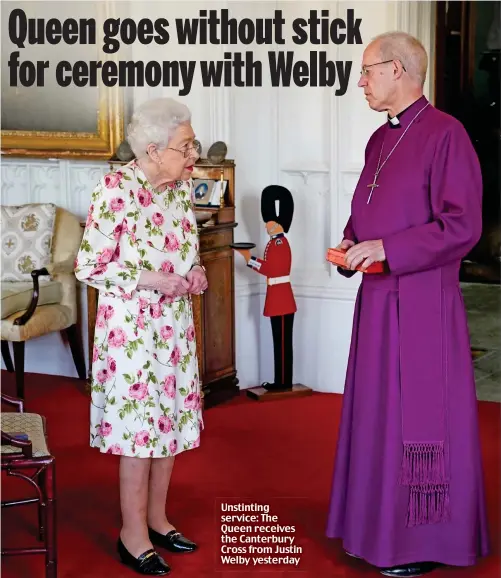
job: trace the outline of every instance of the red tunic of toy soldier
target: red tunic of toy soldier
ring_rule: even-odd
[[[247,265],[267,278],[267,290],[263,315],[267,317],[273,317],[287,315],[296,312],[297,308],[290,281],[290,274],[292,257],[289,243],[283,232],[271,236],[264,253],[263,259],[251,257]]]
[[[296,304],[290,281],[290,275],[292,258],[290,246],[285,234],[289,230],[292,219],[294,206],[291,193],[282,186],[269,186],[263,190],[261,198],[261,211],[270,239],[262,259],[251,256],[247,251],[240,251],[247,260],[247,265],[257,272],[267,277],[267,289],[263,316],[270,317],[272,329],[274,348],[274,361],[275,367],[273,383],[264,382],[261,386],[268,390],[287,390],[292,389],[293,368],[293,327],[294,315],[297,310]],[[280,201],[278,215],[275,208],[276,201]]]

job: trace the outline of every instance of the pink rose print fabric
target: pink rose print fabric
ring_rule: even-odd
[[[84,235],[75,264],[75,273],[78,280],[100,290],[93,349],[90,445],[107,454],[140,457],[169,457],[199,446],[203,424],[196,344],[191,298],[182,298],[171,302],[162,295],[151,291],[136,289],[142,268],[185,276],[198,259],[198,235],[191,195],[192,183],[178,182],[161,192],[154,190],[137,164],[133,161],[119,170],[104,176],[92,194]]]

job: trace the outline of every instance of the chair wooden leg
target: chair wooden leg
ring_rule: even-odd
[[[9,342],[7,341],[2,340],[1,343],[1,351],[3,360],[7,371],[12,373],[14,371],[14,367],[12,361],[9,348]]]
[[[52,462],[45,470],[43,474],[45,478],[44,483],[44,536],[45,546],[47,550],[46,557],[46,578],[57,578],[57,554],[56,531],[56,498],[55,475],[55,462]]]
[[[14,362],[16,377],[16,387],[17,397],[24,400],[25,393],[24,390],[24,371],[25,349],[25,342],[13,342],[14,358]]]
[[[47,491],[47,480],[46,469],[39,475],[39,487],[42,495],[42,499],[41,499],[38,504],[39,534],[39,539],[41,542],[45,542],[46,536],[46,520],[45,511]]]
[[[69,343],[75,365],[79,378],[83,380],[87,379],[85,362],[83,349],[79,330],[77,324],[74,324],[66,329],[65,333]]]

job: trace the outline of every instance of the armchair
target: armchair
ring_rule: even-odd
[[[44,542],[43,547],[7,548],[2,546],[1,556],[36,554],[45,554],[46,578],[57,578],[57,553],[55,504],[56,500],[55,487],[55,460],[48,448],[44,418],[38,414],[24,413],[23,401],[1,393],[1,401],[17,408],[17,412],[1,412],[1,470],[11,476],[24,481],[35,490],[35,497],[1,502],[2,508],[33,503],[38,503],[39,529],[39,539]]]
[[[36,245],[32,252],[38,251],[47,253],[47,246],[50,246],[50,257],[45,265],[29,271],[29,264],[35,262],[27,248],[22,260],[18,257],[16,263],[18,269],[10,267],[13,272],[10,277],[2,272],[1,339],[1,350],[6,369],[11,372],[16,371],[16,389],[18,398],[24,399],[24,362],[26,341],[57,331],[61,332],[67,336],[79,379],[86,379],[86,369],[80,334],[78,329],[77,282],[73,272],[74,260],[81,242],[82,230],[78,218],[69,212],[53,205],[32,204],[21,207],[2,207],[3,258],[5,258],[8,244],[14,245],[23,243],[23,234],[33,233],[35,227],[32,223],[43,221],[43,207],[52,207],[53,215],[55,210],[53,229],[48,226],[46,231],[40,233],[39,239],[29,239],[31,244]],[[13,343],[14,359],[14,366],[10,355],[9,342]],[[16,221],[15,216],[23,212],[24,216]]]

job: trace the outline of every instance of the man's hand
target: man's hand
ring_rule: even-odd
[[[342,242],[335,248],[337,249],[345,251],[355,245],[354,241],[353,241],[349,239],[343,239]],[[345,266],[339,266],[343,269],[347,269],[347,267]]]
[[[251,257],[251,253],[250,250],[246,249],[234,249],[243,256],[246,262],[247,263],[248,263]]]
[[[343,239],[343,240],[336,248],[340,250],[346,250],[350,248],[355,245],[355,242],[349,239]]]
[[[202,267],[196,264],[188,273],[186,276],[186,280],[189,282],[188,291],[193,294],[201,294],[206,290],[208,286],[208,282],[204,271]]]
[[[385,261],[386,258],[382,240],[377,240],[365,241],[350,247],[346,254],[346,258],[347,268],[353,270],[361,264],[362,269],[365,270],[370,265],[376,262],[380,262]]]

